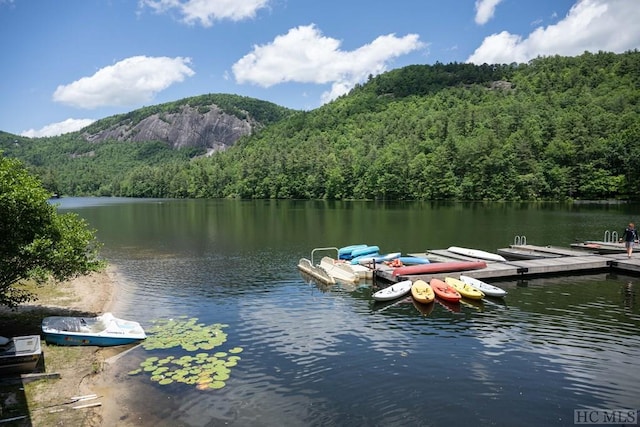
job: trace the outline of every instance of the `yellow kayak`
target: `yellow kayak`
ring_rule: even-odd
[[[482,299],[485,295],[482,291],[467,284],[458,279],[451,277],[446,277],[445,282],[458,291],[462,297],[478,300]]]
[[[413,282],[411,289],[411,293],[414,299],[418,302],[426,304],[430,303],[434,300],[435,296],[434,292],[430,285],[424,281],[419,279]]]

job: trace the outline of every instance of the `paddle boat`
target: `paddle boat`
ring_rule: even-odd
[[[411,293],[413,297],[416,301],[421,303],[426,304],[433,302],[435,295],[433,290],[430,285],[420,279],[413,282],[411,289]]]
[[[359,281],[359,275],[354,270],[351,265],[341,260],[334,260],[333,258],[325,256],[321,260],[320,266],[331,276],[337,281],[340,281],[350,283],[354,283]]]
[[[42,321],[42,332],[47,343],[65,346],[110,346],[132,344],[146,339],[146,333],[138,322],[116,318],[112,313],[105,313],[95,317],[77,317],[55,316],[45,317]]]
[[[436,296],[444,300],[452,302],[459,302],[461,298],[460,293],[451,286],[443,281],[436,278],[432,278],[429,283],[434,292]]]
[[[0,337],[0,377],[4,374],[13,374],[34,372],[42,355],[40,335],[30,335],[28,336],[18,336],[12,338]]]
[[[481,291],[487,296],[496,297],[503,297],[508,293],[503,289],[498,287],[487,283],[479,279],[464,275],[460,275],[460,280]]]
[[[412,280],[406,280],[397,282],[386,288],[382,289],[378,291],[373,294],[373,298],[377,301],[387,301],[399,298],[407,294],[411,291],[412,284]]]
[[[482,291],[460,280],[453,277],[445,277],[445,283],[449,285],[455,289],[462,297],[471,299],[478,300],[482,299],[485,295]]]

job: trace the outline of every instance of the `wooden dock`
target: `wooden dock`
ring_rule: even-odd
[[[626,253],[612,254],[597,254],[579,250],[545,246],[521,245],[529,250],[543,251],[560,256],[539,259],[504,261],[499,262],[487,261],[487,268],[458,272],[402,276],[393,276],[393,269],[383,264],[376,266],[375,277],[392,282],[408,279],[416,280],[421,279],[428,282],[432,277],[441,278],[448,276],[458,276],[462,274],[483,280],[488,279],[521,278],[540,275],[565,274],[580,274],[592,271],[616,270],[622,272],[636,274],[640,273],[640,253],[634,253],[629,260]],[[453,254],[445,250],[431,250],[425,253],[409,254],[412,256],[425,257],[434,262],[459,261],[463,260],[472,261],[478,260],[460,255]]]

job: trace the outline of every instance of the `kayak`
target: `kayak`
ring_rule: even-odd
[[[424,274],[470,270],[486,268],[487,264],[483,261],[453,261],[449,262],[443,262],[405,266],[394,269],[392,275],[395,276],[401,275]]]
[[[367,247],[367,245],[365,244],[354,244],[356,245],[351,245],[343,247],[338,250],[338,259],[351,259],[352,257],[352,252],[357,249],[361,249]]]
[[[434,292],[430,285],[424,281],[419,279],[414,282],[411,288],[411,293],[414,299],[418,302],[426,304],[430,303],[434,300],[435,296]]]
[[[436,296],[444,300],[454,302],[459,302],[461,298],[461,294],[452,287],[443,281],[433,277],[430,281],[430,285],[434,292]]]
[[[447,249],[450,252],[469,257],[473,258],[484,259],[492,261],[504,262],[507,261],[505,258],[500,255],[482,250],[452,246]]]
[[[503,289],[489,284],[483,281],[469,276],[461,275],[460,280],[476,288],[485,293],[485,295],[493,297],[503,297],[508,293]]]
[[[482,299],[485,295],[482,291],[458,279],[451,277],[445,277],[445,283],[449,285],[455,289],[463,297],[471,299],[478,300]]]
[[[354,249],[351,253],[351,258],[356,258],[365,255],[369,255],[374,256],[371,254],[378,254],[380,250],[378,246],[367,246],[363,247]]]
[[[373,298],[377,301],[387,301],[399,298],[407,294],[411,291],[412,284],[412,280],[405,280],[396,283],[386,288],[382,289],[378,291],[373,294]]]

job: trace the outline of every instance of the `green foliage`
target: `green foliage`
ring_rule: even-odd
[[[152,107],[97,122],[92,129],[126,120],[135,121],[154,113],[177,111],[181,105],[197,106],[202,112],[214,105],[240,117],[247,113],[269,125],[225,151],[193,160],[194,152],[174,152],[153,142],[142,144],[125,143],[89,144],[76,135],[31,140],[0,133],[0,146],[9,156],[22,158],[50,190],[69,195],[114,195],[144,197],[160,197],[439,200],[560,200],[574,198],[637,198],[640,193],[640,169],[635,166],[640,149],[640,53],[636,50],[620,54],[602,52],[570,57],[541,57],[524,64],[481,65],[457,64],[412,65],[376,76],[334,101],[312,111],[294,112],[252,99],[229,95],[206,95]]]
[[[31,279],[41,283],[52,277],[57,280],[64,280],[80,274],[85,274],[103,267],[103,262],[98,259],[98,246],[95,240],[94,232],[88,229],[86,223],[75,214],[58,214],[55,207],[48,202],[50,193],[42,187],[38,179],[31,175],[18,160],[5,158],[0,151],[0,233],[3,237],[0,241],[0,304],[13,307],[20,303],[31,299],[32,295],[16,286],[23,280]]]

